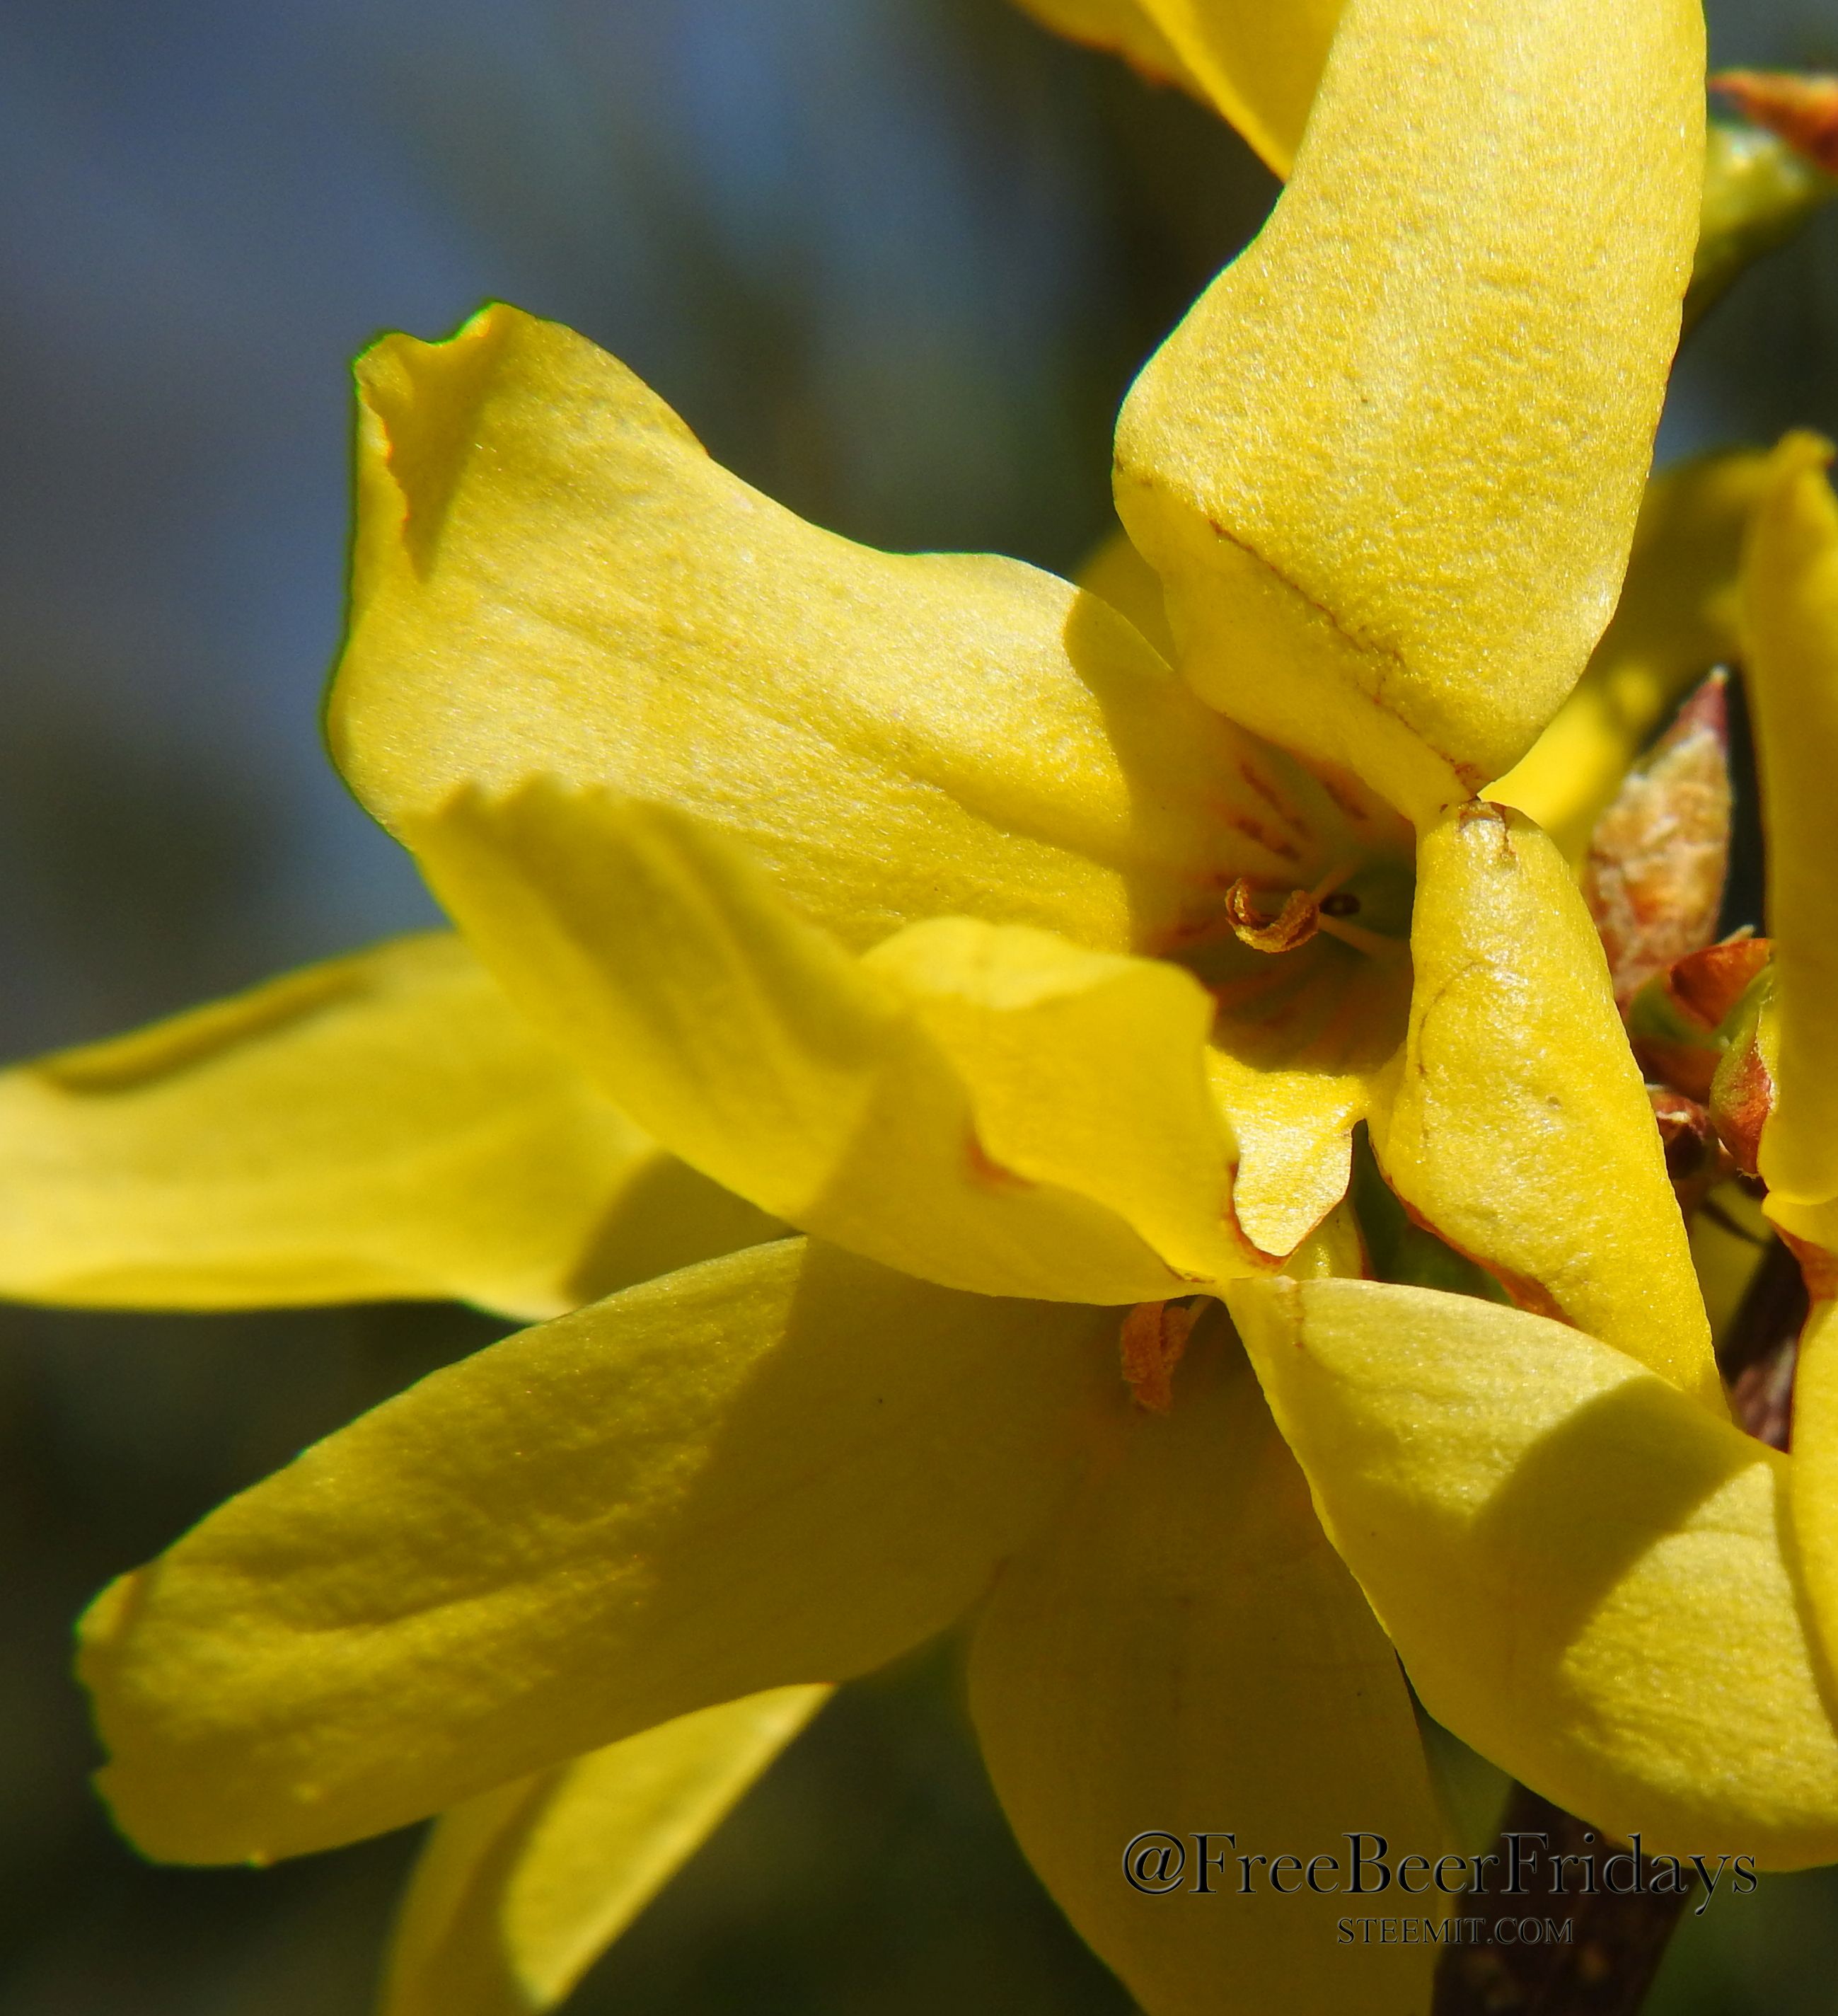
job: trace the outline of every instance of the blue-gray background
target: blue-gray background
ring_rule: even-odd
[[[1257,225],[1274,187],[1241,146],[1184,102],[1048,38],[994,0],[7,0],[0,41],[0,1057],[91,1036],[431,916],[410,869],[347,798],[320,754],[316,707],[341,619],[350,355],[384,327],[437,336],[494,295],[574,324],[632,363],[740,473],[824,524],[894,547],[995,548],[1066,570],[1105,525],[1108,425],[1129,374],[1210,273]],[[261,1876],[147,1871],[115,1843],[81,1788],[88,1739],[62,1668],[67,1620],[90,1586],[158,1546],[220,1496],[486,1330],[451,1312],[417,1309],[196,1322],[7,1314],[0,1321],[0,1528],[7,1554],[0,1657],[0,2016],[336,2016],[359,2009],[404,1841]],[[582,1993],[582,2009],[830,2012],[1116,2011],[1124,2001],[1040,1899],[991,1813],[941,1659],[854,1693],[797,1752]],[[1715,312],[1681,370],[1661,453],[1809,423],[1838,431],[1838,221],[1829,218]],[[1838,1931],[1817,1878],[1717,1909],[1671,1970],[1667,2006],[1699,2012],[1838,2008]],[[1730,0],[1711,10],[1718,61],[1838,62],[1833,0]]]

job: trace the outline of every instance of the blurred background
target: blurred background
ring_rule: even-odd
[[[743,476],[825,526],[893,548],[995,549],[1068,571],[1106,526],[1109,427],[1129,376],[1205,280],[1257,228],[1275,185],[1236,139],[1183,99],[1048,38],[997,0],[11,0],[0,15],[0,1057],[85,1039],[433,916],[408,863],[347,799],[320,752],[316,707],[341,622],[351,355],[383,328],[439,336],[491,296],[570,322],[627,360]],[[493,1330],[461,1311],[404,1308],[196,1321],[0,1312],[0,2016],[354,2016],[363,2009],[408,1836],[262,1874],[150,1870],[114,1840],[84,1783],[92,1751],[65,1661],[71,1618],[103,1579],[152,1553],[223,1496]],[[578,2010],[804,2016],[1122,2011],[1126,1998],[1064,1927],[1013,1850],[964,1733],[948,1650],[846,1692],[579,1992]],[[1838,433],[1838,217],[1829,214],[1714,311],[1678,370],[1660,457],[1807,423]],[[1819,1873],[1718,1905],[1679,1940],[1656,2002],[1678,2015],[1838,2010],[1838,1891]],[[1721,64],[1838,64],[1838,0],[1717,0],[1713,54]]]

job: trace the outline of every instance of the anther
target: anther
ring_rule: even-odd
[[[1140,1303],[1131,1308],[1122,1322],[1120,1352],[1124,1377],[1130,1385],[1135,1403],[1149,1412],[1167,1413],[1172,1406],[1172,1375],[1185,1350],[1200,1312],[1200,1305],[1166,1301]]]
[[[1225,916],[1235,935],[1244,944],[1265,953],[1279,954],[1292,950],[1313,938],[1320,927],[1320,906],[1310,891],[1292,890],[1275,915],[1266,916],[1257,906],[1257,895],[1246,878],[1241,877],[1233,882],[1225,895]]]

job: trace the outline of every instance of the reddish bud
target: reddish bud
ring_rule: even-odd
[[[1758,1153],[1762,1129],[1774,1108],[1776,1088],[1760,1044],[1761,1015],[1769,984],[1761,978],[1746,993],[1730,1031],[1726,1048],[1713,1078],[1707,1107],[1717,1132],[1740,1172],[1752,1177],[1758,1173]]]
[[[1710,945],[1675,963],[1667,974],[1667,983],[1673,999],[1710,1031],[1720,1028],[1729,1018],[1755,979],[1768,964],[1771,956],[1771,941],[1750,934],[1739,934],[1719,944]]]
[[[1780,72],[1734,70],[1710,77],[1708,88],[1731,103],[1746,119],[1774,133],[1826,173],[1838,173],[1838,77]]]
[[[1732,797],[1728,769],[1726,675],[1719,670],[1701,683],[1646,759],[1628,778],[1592,832],[1582,889],[1607,956],[1617,999],[1624,1006],[1650,977],[1707,945],[1714,933],[1727,870]]]
[[[1731,1021],[1750,985],[1770,962],[1770,941],[1741,934],[1689,955],[1646,981],[1624,1010],[1631,1042],[1647,1077],[1702,1103],[1709,1100],[1713,1078],[1729,1042]]]

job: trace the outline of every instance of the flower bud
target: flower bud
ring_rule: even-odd
[[[1635,1053],[1648,1078],[1701,1103],[1709,1100],[1714,1077],[1729,1044],[1732,1021],[1750,986],[1768,966],[1771,948],[1768,939],[1739,935],[1677,960],[1642,985],[1626,1007],[1624,1017]]]
[[[1728,867],[1732,798],[1728,765],[1726,675],[1717,670],[1700,685],[1649,755],[1628,776],[1594,829],[1583,874],[1583,891],[1608,958],[1617,1000],[1624,1005],[1651,977],[1708,945],[1715,931]]]
[[[1768,1053],[1772,1047],[1767,1013],[1772,992],[1772,974],[1766,970],[1757,974],[1728,1020],[1726,1045],[1712,1080],[1708,1106],[1718,1134],[1741,1173],[1752,1176],[1758,1173],[1758,1154],[1762,1129],[1775,1107],[1775,1086]]]

